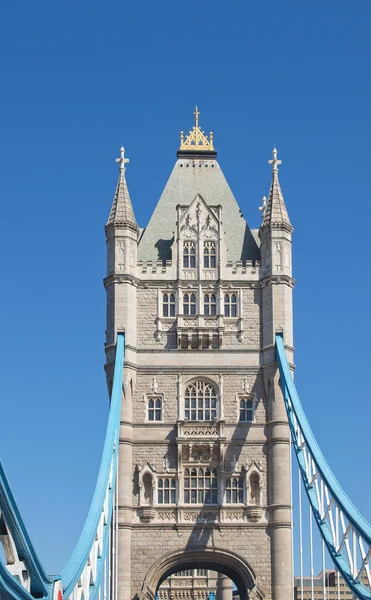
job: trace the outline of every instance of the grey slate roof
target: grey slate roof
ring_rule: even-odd
[[[272,176],[272,180],[268,198],[266,208],[265,207],[262,223],[262,228],[267,227],[273,224],[283,224],[292,227],[289,218],[280,185],[278,175],[278,170],[273,168]]]
[[[138,246],[138,259],[143,261],[152,260],[160,260],[164,261],[172,259],[170,247],[173,242],[176,229],[176,205],[190,205],[197,194],[201,195],[208,205],[215,206],[220,204],[222,208],[222,228],[225,233],[225,238],[227,249],[227,257],[229,261],[246,260],[259,260],[260,254],[257,242],[246,222],[217,161],[184,157],[178,159]]]
[[[136,226],[136,222],[132,205],[125,177],[125,169],[121,169],[119,175],[118,183],[116,189],[109,217],[107,222],[106,227],[113,224],[120,224],[129,223]]]

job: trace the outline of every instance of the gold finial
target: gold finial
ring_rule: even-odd
[[[199,126],[199,117],[200,113],[197,106],[196,107],[194,113],[195,121],[195,125],[189,133],[184,141],[184,132],[180,132],[180,150],[193,151],[214,151],[213,142],[213,132],[210,133],[210,141],[206,135]]]

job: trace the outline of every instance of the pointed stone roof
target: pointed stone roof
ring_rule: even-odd
[[[227,261],[260,260],[259,241],[254,237],[255,232],[250,229],[215,157],[216,153],[212,156],[188,152],[178,158],[172,172],[149,222],[139,242],[138,249],[138,259],[143,261],[154,260],[171,260],[171,248],[176,231],[176,205],[189,206],[198,194],[202,197],[209,206],[222,206],[222,231],[227,249]]]
[[[108,227],[114,225],[126,225],[138,229],[125,177],[125,166],[129,161],[129,159],[125,158],[125,150],[123,146],[120,149],[120,158],[116,159],[116,162],[120,164],[119,171],[120,169],[119,177],[109,217],[105,227]]]
[[[262,224],[260,230],[264,230],[273,226],[283,226],[292,230],[292,226],[288,214],[279,181],[278,174],[278,165],[282,164],[282,161],[277,159],[277,151],[275,147],[272,153],[274,158],[267,162],[272,165],[272,180],[268,198],[268,200],[263,199],[263,206],[261,207],[263,214]]]

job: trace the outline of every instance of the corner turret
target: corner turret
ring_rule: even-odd
[[[272,177],[268,200],[264,198],[260,210],[262,210],[262,222],[259,232],[261,244],[262,277],[263,295],[265,299],[265,314],[263,318],[264,325],[263,336],[263,347],[274,346],[276,331],[284,332],[285,343],[292,346],[293,342],[292,335],[292,317],[291,300],[293,284],[292,273],[292,251],[291,244],[293,228],[290,221],[278,177],[278,166],[283,162],[277,158],[277,151],[275,147],[272,152],[273,158],[267,162],[272,166]]]

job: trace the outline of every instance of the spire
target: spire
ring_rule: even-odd
[[[289,228],[291,232],[292,229],[280,185],[278,175],[278,165],[282,165],[282,161],[277,159],[277,150],[275,147],[272,152],[273,158],[267,162],[272,166],[272,181],[268,197],[268,201],[263,197],[262,206],[258,209],[262,211],[262,219],[261,230],[264,230],[273,225]]]
[[[123,146],[120,149],[120,158],[116,158],[116,163],[119,163],[119,177],[117,186],[109,217],[105,227],[113,225],[127,225],[133,228],[138,229],[126,181],[125,174],[126,169],[125,165],[129,163],[129,159],[125,158],[125,150]]]

